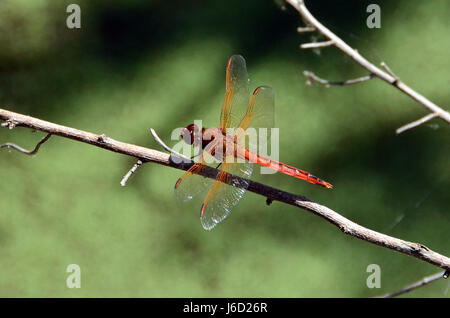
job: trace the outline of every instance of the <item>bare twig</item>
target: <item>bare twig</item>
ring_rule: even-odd
[[[318,48],[322,48],[334,45],[334,41],[330,40],[328,41],[318,42],[314,42],[302,44],[300,46],[301,49],[309,49]]]
[[[369,74],[369,75],[353,79],[342,81],[330,81],[319,77],[315,74],[313,72],[307,71],[302,72],[307,79],[307,85],[311,85],[313,81],[317,82],[327,87],[334,86],[341,86],[357,84],[363,82],[367,81],[375,77],[374,76],[373,74]]]
[[[131,175],[135,173],[136,171],[143,163],[141,160],[138,160],[136,164],[131,168],[123,178],[120,183],[121,186],[125,186],[128,180],[131,176]]]
[[[38,143],[33,150],[27,150],[13,143],[8,143],[2,144],[1,143],[0,148],[11,148],[17,151],[27,155],[33,155],[37,153],[42,144],[46,142],[51,136],[51,134],[49,133],[43,138]],[[2,127],[8,127],[8,125],[3,126],[2,124]]]
[[[380,296],[377,298],[391,298],[411,291],[431,283],[445,277],[444,276],[445,272],[440,272],[429,276],[427,276],[420,280],[397,291]]]
[[[311,26],[307,26],[305,27],[298,27],[297,30],[298,33],[303,33],[312,32],[316,31],[316,28]]]
[[[235,186],[243,186],[248,184],[247,190],[263,196],[270,199],[266,202],[278,201],[306,210],[324,219],[337,227],[344,233],[362,240],[409,255],[444,269],[450,271],[450,258],[440,254],[419,243],[409,242],[368,229],[344,217],[338,213],[325,206],[315,202],[303,196],[292,194],[260,183],[230,175],[225,181],[229,184]],[[72,139],[118,153],[134,157],[144,162],[152,162],[186,171],[194,163],[175,162],[169,154],[143,147],[118,141],[108,137],[52,123],[6,110],[0,108],[0,120],[14,120],[17,126],[25,127]],[[219,170],[206,166],[198,174],[211,178],[216,178]]]
[[[155,139],[163,148],[177,157],[172,161],[177,162],[178,160],[176,159],[181,158],[186,163],[190,163],[191,161],[192,160],[174,150],[166,145],[160,138],[156,133],[154,129],[150,127],[150,130],[152,134]],[[136,170],[143,164],[141,160],[138,160],[136,164],[130,169],[121,181],[120,184],[125,187],[127,181]]]
[[[385,62],[381,62],[380,64],[386,71],[387,72],[394,78],[396,78],[398,80],[399,78],[389,67]]]
[[[15,124],[13,120],[9,120],[4,122],[1,124],[1,127],[6,127],[10,129],[11,129],[15,128]]]
[[[420,125],[438,116],[436,113],[431,113],[417,120],[403,126],[397,129],[395,133],[400,134],[407,130],[411,129]]]
[[[345,42],[322,24],[309,12],[303,0],[286,0],[291,6],[297,10],[307,25],[315,28],[324,36],[329,39],[328,43],[331,43],[368,71],[375,76],[385,81],[393,86],[419,103],[433,114],[440,118],[450,124],[450,113],[443,109],[412,89],[404,83],[389,69],[385,63],[382,64],[386,71],[384,71],[374,65],[361,55],[357,50],[352,48]],[[309,43],[307,45],[309,49]]]
[[[175,151],[171,148],[166,145],[158,136],[153,128],[150,128],[150,130],[152,134],[155,139],[165,150],[182,159],[186,162],[184,163],[191,163],[192,161],[191,159]]]

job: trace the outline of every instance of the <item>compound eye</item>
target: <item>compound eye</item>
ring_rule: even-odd
[[[190,132],[191,130],[191,133],[195,133],[195,134],[199,133],[199,127],[195,124],[190,124],[190,125],[186,127]]]

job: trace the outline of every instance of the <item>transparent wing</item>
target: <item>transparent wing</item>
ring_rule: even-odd
[[[245,59],[240,55],[232,55],[228,61],[226,72],[226,91],[222,108],[220,120],[220,128],[224,130],[229,127],[237,127],[239,123],[246,113],[249,99],[249,82]]]
[[[192,167],[185,172],[177,181],[175,185],[175,195],[177,199],[183,202],[188,201],[192,199],[197,195],[201,193],[205,193],[211,186],[214,182],[214,180],[210,178],[207,178],[197,174],[204,166],[200,163],[195,163]],[[203,163],[203,156],[202,161]]]
[[[242,181],[239,185],[239,187],[227,184],[231,175],[237,176],[248,179],[251,176],[253,168],[253,164],[249,163],[231,163],[223,162],[220,173],[216,180],[210,189],[201,208],[200,218],[203,229],[210,230],[227,217],[230,213],[232,208],[236,206],[245,193],[248,186],[248,181]]]
[[[249,128],[254,128],[257,134],[260,128],[267,128],[267,138],[258,138],[257,141],[260,146],[270,143],[271,134],[271,130],[274,126],[274,92],[272,88],[267,86],[259,86],[254,92],[249,102],[247,110],[238,127],[245,131]],[[245,147],[249,149],[258,149],[254,139],[249,138],[246,143]],[[262,137],[264,136],[260,135],[258,136]]]
[[[242,119],[240,123],[239,127],[246,129],[250,127],[259,128],[270,128],[274,127],[274,93],[272,88],[267,86],[259,86],[254,92],[247,108],[245,115]]]

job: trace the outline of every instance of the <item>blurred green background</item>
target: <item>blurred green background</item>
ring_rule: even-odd
[[[311,172],[335,185],[330,191],[284,175],[255,175],[255,179],[286,191],[301,194],[327,206],[359,224],[402,239],[419,242],[444,255],[449,255],[449,127],[437,119],[397,137],[394,129],[427,113],[421,106],[380,80],[344,87],[305,86],[304,69],[335,81],[367,74],[335,48],[301,51],[298,44],[315,39],[316,34],[298,35],[295,28],[303,24],[293,9],[281,10],[279,1],[143,1],[77,1],[81,8],[81,29],[66,28],[66,6],[74,1],[50,1],[1,0],[0,9],[0,107],[91,132],[104,133],[115,139],[161,150],[148,131],[152,126],[169,145],[171,130],[203,118],[206,127],[217,126],[225,87],[225,63],[231,54],[241,54],[246,58],[252,89],[264,84],[273,87],[276,95],[276,124],[280,129],[280,160]],[[0,149],[0,297],[370,297],[396,290],[440,269],[420,260],[343,235],[337,228],[310,213],[277,202],[267,207],[264,198],[249,192],[226,220],[211,232],[203,231],[199,221],[200,201],[184,204],[176,202],[172,187],[182,171],[153,164],[144,165],[123,188],[118,183],[136,160],[61,137],[52,137],[35,157]],[[448,107],[450,42],[448,24],[449,2],[445,0],[423,1],[354,1],[307,1],[308,7],[324,23],[375,64],[385,61],[402,80],[440,106]],[[19,128],[0,130],[0,144],[9,141],[31,149],[45,134]],[[406,297],[449,297],[449,281],[441,280],[411,293]],[[366,28],[366,5],[376,2],[382,7],[381,29]],[[66,267],[73,262],[81,267],[81,289],[66,288]],[[366,285],[368,264],[381,266],[381,289],[369,289]]]

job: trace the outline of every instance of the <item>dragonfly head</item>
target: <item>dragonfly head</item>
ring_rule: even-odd
[[[194,139],[197,138],[201,137],[200,133],[199,128],[196,124],[190,124],[182,129],[180,135],[185,142],[192,145],[194,143]]]

